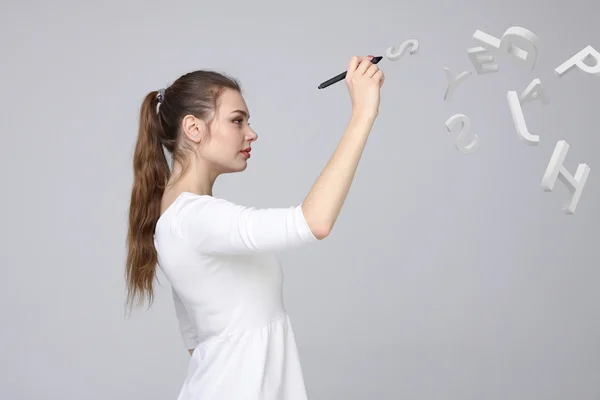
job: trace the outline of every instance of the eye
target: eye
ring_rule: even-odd
[[[232,121],[235,123],[239,123],[238,122],[241,124],[244,120],[243,118],[239,118]],[[249,127],[250,125],[250,123],[246,123],[248,124]]]

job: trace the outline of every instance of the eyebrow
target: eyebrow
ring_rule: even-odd
[[[241,110],[235,110],[231,113],[233,114],[234,113],[240,113],[246,117],[248,120],[250,117],[249,113],[245,112],[247,111]]]

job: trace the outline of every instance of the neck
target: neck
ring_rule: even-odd
[[[197,160],[192,160],[185,172],[182,165],[176,162],[174,164],[169,185],[173,182],[173,187],[182,192],[189,192],[201,195],[213,196],[213,186],[218,174],[212,173],[208,167],[200,165]]]

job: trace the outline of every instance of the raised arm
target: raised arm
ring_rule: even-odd
[[[346,82],[352,103],[352,117],[338,146],[324,169],[301,205],[307,222],[315,236],[320,239],[329,235],[335,224],[348,193],[373,124],[378,114],[380,94],[380,89],[384,81],[384,76],[382,71],[366,57],[352,57],[348,67]]]
[[[336,222],[351,186],[360,159],[373,123],[374,117],[357,115],[353,116],[335,152],[306,197],[302,204],[303,213],[311,230],[317,238],[322,239],[328,236]]]
[[[346,81],[352,102],[352,116],[340,142],[331,158],[305,198],[302,204],[293,207],[260,209],[237,205],[225,200],[207,196],[188,194],[180,203],[176,220],[176,227],[182,239],[199,252],[207,254],[231,254],[265,252],[286,249],[325,238],[329,235],[337,219],[348,193],[373,124],[378,114],[380,88],[384,81],[383,73],[365,57],[353,57],[349,63]]]

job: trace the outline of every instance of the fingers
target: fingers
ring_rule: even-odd
[[[361,64],[363,60],[367,59],[369,57],[359,56],[352,56],[350,60],[347,71],[347,73],[353,74],[357,69],[359,65],[360,64]]]
[[[356,70],[355,75],[364,75],[368,69],[372,66],[376,66],[372,64],[369,57],[363,57],[358,66]]]
[[[371,64],[365,72],[365,74],[364,75],[371,78],[374,77],[377,72],[380,71],[380,70],[376,64]]]
[[[364,71],[358,72],[358,68],[363,64],[365,63],[370,64],[369,57],[365,56],[353,56],[350,60],[347,71],[347,77],[351,77],[358,73],[363,75]]]
[[[385,76],[382,70],[378,70],[373,76],[373,79],[380,82],[379,83],[380,88],[382,87],[385,80]]]
[[[352,57],[351,57],[347,70],[347,74],[353,74],[357,67],[360,61],[359,57],[355,56],[354,56]]]
[[[353,77],[359,76],[363,76],[374,79],[380,82],[380,88],[383,83],[384,77],[383,72],[379,69],[377,65],[372,63],[371,60],[372,56],[352,56],[348,66],[346,77],[346,82],[350,82]]]

